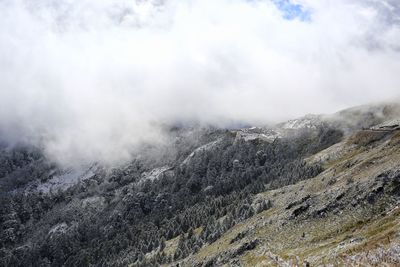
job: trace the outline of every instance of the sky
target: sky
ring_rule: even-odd
[[[165,138],[161,125],[188,123],[198,123],[223,127],[239,124],[262,125],[277,122],[311,113],[331,113],[343,108],[373,102],[398,99],[400,92],[400,3],[396,0],[155,0],[0,0],[0,136],[9,143],[26,142],[43,146],[47,154],[60,162],[91,161],[115,162],[128,159],[131,153],[141,144],[163,142]]]

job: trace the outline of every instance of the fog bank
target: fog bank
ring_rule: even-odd
[[[241,123],[261,125],[311,113],[330,113],[349,106],[398,98],[400,93],[400,4],[395,0],[273,0],[155,0],[151,1],[109,0],[0,0],[0,134],[9,142],[25,141],[43,145],[48,154],[61,162],[88,160],[112,162],[128,159],[130,154],[139,145],[146,142],[163,142],[164,136],[161,125],[189,122],[193,122],[223,126]]]

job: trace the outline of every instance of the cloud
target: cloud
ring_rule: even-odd
[[[89,0],[0,0],[0,133],[10,142],[26,141],[43,145],[48,154],[61,161],[97,160],[111,162],[127,159],[132,151],[144,142],[162,142],[165,136],[160,125],[184,122],[197,122],[224,126],[236,123],[264,124],[309,113],[325,113],[349,106],[399,97],[400,91],[400,5],[396,1],[366,0],[285,0],[212,0],[95,1]]]

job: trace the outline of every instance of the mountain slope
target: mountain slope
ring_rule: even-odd
[[[400,132],[394,125],[398,109],[395,104],[355,108],[327,116],[308,116],[273,126],[232,130],[207,127],[171,128],[169,142],[162,145],[147,144],[127,162],[114,166],[108,166],[97,163],[69,168],[59,166],[46,157],[40,149],[25,145],[1,148],[0,160],[0,266],[157,266],[161,265],[204,266],[258,266],[273,265],[284,266],[298,262],[311,265],[329,263],[347,266],[356,262],[376,262],[400,263],[396,253],[399,243],[398,215],[400,164]]]
[[[193,266],[200,263],[215,265],[262,266],[289,266],[293,264],[309,263],[311,266],[323,264],[348,265],[362,262],[373,265],[387,263],[393,266],[400,264],[399,250],[400,241],[400,132],[394,131],[366,146],[353,146],[352,141],[358,141],[355,137],[365,133],[359,132],[338,144],[342,147],[353,147],[339,157],[324,161],[326,170],[314,178],[260,194],[256,197],[273,201],[273,207],[237,225],[212,244],[206,246],[183,262],[183,266]],[[321,158],[321,154],[332,153],[328,149],[318,153],[312,158]],[[240,240],[235,241],[239,235],[243,236]]]

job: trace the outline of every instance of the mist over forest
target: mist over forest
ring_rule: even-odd
[[[0,266],[21,267],[121,267],[318,266],[400,266],[400,3],[395,0],[31,0],[0,0]]]
[[[397,1],[354,0],[350,1],[271,0],[167,1],[154,0],[144,1],[121,0],[115,1],[40,0],[0,1],[0,68],[2,75],[0,82],[0,134],[7,143],[27,142],[43,146],[47,154],[60,162],[93,160],[107,162],[116,162],[130,158],[130,153],[144,143],[162,142],[164,135],[164,125],[197,124],[227,127],[238,125],[262,126],[309,114],[332,113],[344,108],[380,101],[392,101],[399,97],[399,8]]]

